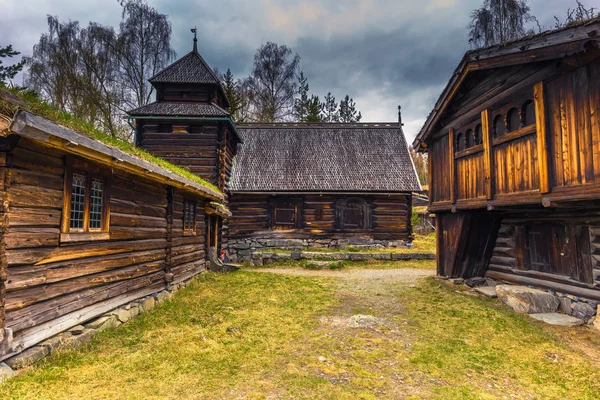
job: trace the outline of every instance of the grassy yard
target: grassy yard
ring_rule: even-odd
[[[292,269],[306,276],[287,275],[245,270],[226,275],[212,274],[203,275],[167,303],[116,329],[103,332],[83,349],[56,354],[43,364],[21,372],[17,377],[0,386],[0,398],[53,399],[204,399],[269,399],[273,398],[338,399],[412,398],[471,399],[517,398],[600,399],[600,339],[587,328],[550,328],[513,313],[497,301],[473,297],[457,287],[418,277],[430,271],[409,268],[377,270],[372,264],[353,264],[353,268],[339,271],[311,271]],[[357,314],[373,315],[381,322],[373,326],[353,327],[346,322]],[[336,272],[338,278],[326,277],[329,272]],[[395,268],[408,267],[407,263],[397,263]]]

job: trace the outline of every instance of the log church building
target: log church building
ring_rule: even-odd
[[[0,90],[0,199],[0,360],[16,368],[24,358],[35,359],[69,338],[71,329],[85,324],[85,330],[118,323],[155,303],[202,271],[219,265],[221,253],[243,262],[247,253],[257,247],[331,247],[356,243],[364,245],[397,246],[411,241],[411,192],[421,190],[400,122],[373,124],[250,124],[236,126],[227,111],[229,104],[218,78],[198,52],[195,38],[192,51],[149,79],[156,91],[155,102],[128,112],[128,119],[135,131],[135,146],[117,145],[95,133],[77,131],[41,115],[45,110],[8,91]]]

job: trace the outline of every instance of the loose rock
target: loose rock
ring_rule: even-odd
[[[9,367],[6,363],[2,362],[0,362],[0,383],[6,379],[8,379],[12,377],[15,373],[13,369]]]
[[[353,316],[349,318],[348,326],[352,328],[370,327],[379,325],[383,325],[387,323],[387,321],[383,319],[375,317],[371,315],[363,315],[359,314]]]
[[[571,315],[582,320],[587,321],[595,315],[597,311],[593,307],[586,303],[582,302],[579,302],[572,305],[572,311]]]
[[[492,286],[478,286],[480,287],[475,287],[474,290],[475,292],[491,298],[497,298],[496,287]]]
[[[523,286],[503,285],[497,285],[496,292],[499,298],[506,304],[518,313],[534,314],[545,313],[553,313],[558,309],[559,303],[557,296],[540,290]]]

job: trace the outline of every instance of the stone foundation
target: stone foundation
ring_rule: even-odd
[[[320,238],[298,239],[247,238],[243,239],[229,239],[228,248],[230,258],[232,262],[248,263],[252,263],[252,254],[258,250],[263,251],[279,249],[302,251],[312,249],[335,249],[352,248],[363,250],[393,248],[410,248],[413,243],[401,240],[395,241],[381,240],[377,240],[369,238],[355,238],[333,239]]]
[[[600,323],[598,317],[600,310],[600,301],[593,300],[562,293],[547,289],[518,285],[496,281],[490,278],[472,278],[465,280],[461,278],[453,278],[437,277],[457,284],[464,284],[472,288],[477,292],[487,297],[498,297],[516,312],[539,316],[535,319],[545,320],[545,317],[557,312],[573,317],[588,325],[600,330]]]
[[[37,344],[12,357],[0,362],[0,382],[4,379],[11,377],[15,370],[29,366],[43,359],[58,349],[72,349],[77,348],[88,342],[96,333],[121,325],[143,313],[151,310],[157,305],[161,304],[172,297],[175,292],[188,285],[192,278],[186,281],[172,285],[167,289],[148,296],[143,297],[106,313],[82,324],[69,329]]]

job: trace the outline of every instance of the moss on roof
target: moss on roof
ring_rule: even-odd
[[[31,112],[77,132],[91,138],[152,163],[158,166],[181,176],[219,193],[223,193],[216,186],[199,177],[186,169],[172,164],[163,159],[156,157],[141,149],[134,146],[131,142],[106,134],[92,124],[78,119],[69,113],[52,106],[35,95],[30,92],[25,92],[10,88],[0,87],[0,114],[4,114],[11,117],[20,109]]]

